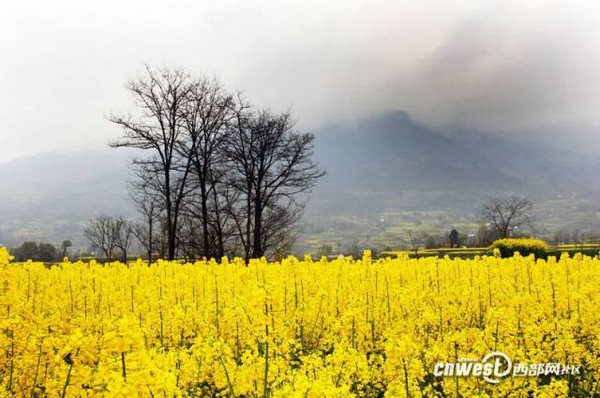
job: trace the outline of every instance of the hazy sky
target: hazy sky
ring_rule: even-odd
[[[391,109],[404,109],[432,126],[459,125],[486,130],[534,136],[549,131],[574,135],[574,139],[600,142],[600,122],[600,2],[596,0],[519,1],[461,0],[378,1],[248,0],[126,0],[23,0],[2,2],[0,9],[0,121],[0,160],[57,148],[70,149],[102,147],[119,133],[104,117],[109,113],[129,110],[130,102],[123,83],[143,69],[143,64],[185,67],[191,71],[217,76],[231,89],[243,89],[247,97],[258,105],[282,109],[292,106],[303,126],[314,129],[324,123],[347,120]]]

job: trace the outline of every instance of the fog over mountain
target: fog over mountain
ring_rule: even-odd
[[[558,219],[565,228],[583,228],[599,224],[598,209],[585,203],[600,198],[596,171],[600,165],[600,156],[574,152],[544,144],[521,143],[497,138],[466,129],[438,130],[418,121],[406,112],[393,111],[352,123],[339,123],[316,131],[315,159],[327,173],[314,192],[302,223],[305,237],[311,234],[311,226],[318,224],[319,231],[338,227],[340,220],[364,219],[367,225],[355,227],[360,231],[368,229],[368,223],[394,211],[434,211],[447,214],[446,227],[465,217],[473,217],[485,199],[497,195],[516,194],[530,197],[539,209],[545,209],[538,218],[541,226],[554,225]],[[131,152],[107,149],[102,150],[73,152],[53,152],[21,158],[0,164],[0,179],[4,183],[0,195],[0,242],[13,245],[26,239],[58,241],[70,239],[80,246],[87,245],[81,234],[85,220],[96,215],[122,215],[133,218],[137,216],[127,194],[127,182],[130,177],[127,162]],[[572,214],[576,206],[579,217]]]
[[[118,129],[106,122],[105,114],[131,110],[131,101],[122,84],[143,70],[143,64],[185,67],[192,72],[218,76],[231,90],[242,90],[252,103],[280,110],[292,107],[303,128],[319,129],[322,124],[360,120],[390,109],[403,109],[430,125],[440,128],[456,125],[496,135],[577,148],[600,150],[600,117],[597,111],[600,97],[600,1],[531,0],[524,2],[506,2],[497,0],[415,1],[380,0],[288,1],[258,0],[190,1],[133,0],[127,1],[25,0],[4,3],[0,15],[0,50],[5,56],[0,67],[0,120],[0,161],[50,150],[103,148],[107,140],[118,136]]]
[[[583,154],[541,143],[519,142],[487,135],[474,130],[454,128],[445,130],[436,130],[412,118],[407,112],[390,112],[378,117],[363,120],[352,126],[331,127],[324,129],[317,139],[317,157],[329,172],[330,178],[321,186],[336,189],[357,189],[398,192],[409,190],[441,190],[460,191],[466,194],[499,194],[508,192],[543,197],[571,190],[584,195],[594,195],[598,190],[595,184],[600,155]]]
[[[107,150],[72,152],[51,152],[19,158],[12,161],[0,164],[0,180],[3,186],[0,192],[0,243],[13,244],[26,240],[37,240],[55,242],[70,239],[81,245],[85,244],[82,234],[85,221],[94,216],[102,214],[122,214],[135,217],[135,212],[128,198],[126,182],[129,178],[126,153]]]

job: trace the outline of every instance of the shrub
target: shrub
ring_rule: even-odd
[[[498,249],[502,258],[508,257],[512,257],[517,252],[524,256],[534,254],[536,258],[545,257],[548,250],[548,246],[546,242],[540,239],[518,238],[507,238],[496,240],[489,248],[490,252],[494,252],[494,249]]]

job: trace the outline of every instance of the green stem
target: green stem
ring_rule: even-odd
[[[235,397],[234,390],[233,386],[231,382],[230,377],[223,359],[221,355],[219,358],[219,359],[223,367],[226,377],[228,385],[229,391],[229,396],[231,397]]]
[[[40,343],[39,351],[37,361],[35,374],[32,385],[30,396],[32,398],[35,396],[35,389],[39,372],[40,363],[41,359],[42,351],[42,343]]]
[[[404,372],[405,380],[406,394],[407,398],[411,397],[410,396],[410,393],[408,381],[408,373],[404,357],[403,360],[402,358]]]
[[[123,378],[126,382],[127,378],[127,375],[125,359],[125,353],[123,352],[121,352],[122,373]]]
[[[10,331],[11,340],[11,344],[10,359],[11,357],[10,364],[10,371],[9,380],[7,388],[8,391],[12,391],[13,378],[14,372],[14,331]]]
[[[71,374],[74,363],[72,362],[69,366],[68,372],[67,375],[63,389],[61,394],[61,398],[64,398],[66,395],[67,387],[69,386],[71,377]]]
[[[265,358],[264,379],[264,383],[263,396],[264,398],[268,397],[268,378],[269,356],[269,346],[268,337],[269,333],[268,328],[268,324],[266,327],[266,337],[267,339],[265,343]]]

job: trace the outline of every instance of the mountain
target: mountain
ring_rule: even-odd
[[[518,179],[507,174],[482,162],[477,152],[466,148],[463,144],[430,129],[414,121],[405,112],[395,112],[376,119],[361,121],[356,126],[336,127],[322,131],[316,138],[316,157],[322,165],[330,174],[331,186],[337,189],[370,190],[398,192],[417,189],[450,188],[454,189],[466,186],[476,189],[491,187],[500,187],[505,188],[518,183]]]
[[[377,234],[382,242],[396,238],[400,230],[408,225],[426,225],[444,230],[450,225],[475,223],[475,213],[487,198],[498,195],[515,194],[527,196],[535,202],[542,222],[552,226],[580,227],[598,221],[600,192],[596,170],[600,164],[600,156],[574,152],[554,147],[549,142],[525,143],[457,128],[437,130],[415,120],[405,112],[391,112],[349,125],[326,126],[315,133],[315,159],[327,173],[313,194],[303,222],[304,230],[301,241],[329,239],[335,236],[346,239]],[[101,214],[135,217],[135,212],[127,194],[126,183],[130,176],[126,160],[132,155],[125,150],[106,150],[57,153],[53,152],[17,159],[0,165],[0,243],[13,245],[27,239],[59,242],[68,238],[81,247],[87,244],[82,234],[83,225],[88,218]]]
[[[577,153],[553,147],[547,144],[523,143],[471,131],[456,129],[438,131],[414,120],[406,112],[392,112],[379,117],[362,121],[352,126],[333,126],[320,131],[316,137],[315,157],[328,174],[320,184],[319,193],[324,194],[345,194],[372,192],[416,196],[417,207],[473,207],[490,196],[510,194],[522,195],[541,200],[575,192],[586,197],[598,197],[596,170],[600,164],[600,156]]]
[[[0,163],[0,243],[12,245],[27,239],[57,242],[68,238],[75,244],[85,244],[82,232],[82,226],[89,217],[101,214],[115,214],[134,215],[133,208],[128,200],[126,182],[129,178],[127,163],[128,152],[106,150],[70,152],[52,152],[20,158],[4,163]]]

